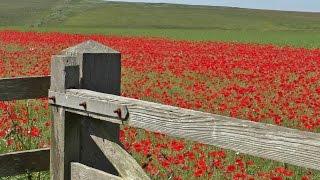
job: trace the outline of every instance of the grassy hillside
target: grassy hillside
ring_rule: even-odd
[[[49,12],[50,14],[50,9],[54,7],[58,4],[62,4],[65,0],[1,0],[0,3],[0,26],[28,26],[34,23],[35,23],[41,19],[41,17],[46,16]]]
[[[126,35],[158,36],[179,39],[204,40],[240,41],[247,42],[268,43],[285,44],[309,47],[320,47],[320,13],[284,12],[278,11],[256,10],[234,8],[164,4],[128,3],[110,2],[98,0],[61,0],[57,1],[49,0],[33,0],[26,2],[22,0],[2,0],[0,3],[0,26],[29,30],[31,29],[39,31],[61,31],[65,32],[115,34]]]
[[[228,8],[201,6],[190,6],[163,4],[126,3],[105,3],[97,7],[93,7],[85,11],[80,11],[67,17],[60,25],[70,27],[86,27],[90,26],[95,27],[139,28],[182,29],[199,29],[238,30],[320,30],[320,13],[303,13],[289,12],[271,11],[253,10],[234,8]]]

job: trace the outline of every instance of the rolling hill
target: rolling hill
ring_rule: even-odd
[[[58,31],[84,33],[96,33],[130,35],[159,36],[180,39],[205,40],[242,41],[247,42],[270,43],[285,44],[312,47],[320,47],[320,13],[289,12],[221,7],[205,6],[197,6],[170,4],[125,3],[97,0],[31,0],[27,2],[23,0],[2,0],[0,3],[0,26],[3,28],[8,28],[43,31]]]

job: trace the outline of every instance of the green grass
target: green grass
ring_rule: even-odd
[[[50,129],[43,124],[49,120],[47,109],[40,108],[36,112],[35,107],[41,107],[42,102],[37,100],[19,100],[15,101],[8,101],[7,103],[12,105],[17,116],[17,119],[11,119],[11,127],[9,128],[9,132],[4,139],[0,139],[0,154],[10,152],[26,150],[39,148],[39,144],[49,144],[50,140]],[[26,173],[17,176],[7,177],[0,177],[0,180],[19,180],[32,179],[45,180],[50,179],[49,171],[44,171],[42,172]],[[41,129],[41,135],[38,137],[31,137],[25,134],[19,130],[21,128],[29,131],[32,126],[35,126]],[[6,142],[8,139],[13,139],[13,145],[8,146]],[[0,112],[1,118],[7,114],[13,112]],[[21,122],[21,118],[29,121],[25,123]],[[22,113],[26,111],[26,114]]]
[[[299,13],[289,12],[271,11],[253,10],[234,8],[228,8],[201,6],[172,5],[164,4],[125,3],[100,3],[98,7],[94,6],[84,11],[80,11],[76,9],[73,10],[73,13],[62,22],[59,24],[65,27],[106,27],[129,28],[139,28],[180,29],[195,29],[210,30],[214,29],[223,30],[320,30],[320,24],[319,22],[320,14],[314,13]]]
[[[32,24],[38,21],[39,17],[46,16],[50,11],[50,9],[58,4],[63,2],[63,0],[8,0],[1,0],[0,3],[0,26],[27,26]]]
[[[4,0],[0,5],[0,29],[15,29],[27,31],[55,31],[75,33],[135,36],[142,36],[163,37],[175,39],[191,40],[232,41],[262,43],[270,43],[280,45],[289,45],[301,47],[316,48],[320,48],[320,13],[287,12],[218,7],[159,4],[131,3],[106,2],[99,0],[73,0],[69,2],[48,0],[32,0],[27,3],[21,0],[17,0],[13,4],[8,0]]]
[[[306,31],[257,31],[253,30],[243,31],[221,30],[217,30],[179,29],[162,29],[134,28],[130,29],[118,28],[86,28],[88,27],[81,28],[63,27],[65,28],[57,27],[46,27],[34,28],[8,27],[4,29],[15,29],[24,31],[53,32],[51,31],[60,32],[72,33],[85,34],[101,34],[110,35],[133,36],[161,37],[180,40],[213,41],[241,42],[250,43],[254,43],[273,44],[285,46],[287,45],[291,46],[313,48],[320,48],[320,32],[314,31],[304,32]]]

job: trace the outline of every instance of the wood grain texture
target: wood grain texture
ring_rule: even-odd
[[[120,93],[121,61],[121,57],[120,53],[113,50],[112,49],[94,41],[87,41],[67,50],[66,53],[76,54],[81,66],[81,83],[80,87],[83,89],[89,89],[93,91],[119,95]],[[118,175],[118,173],[109,160],[105,156],[99,147],[92,140],[91,135],[97,136],[105,140],[108,140],[120,144],[119,137],[119,132],[120,128],[119,124],[112,124],[114,123],[100,121],[95,119],[91,116],[82,119],[81,123],[81,141],[80,162],[93,168],[98,169],[113,175]],[[119,116],[114,111],[121,108],[124,116],[125,110],[123,106],[118,106],[112,103],[96,104],[89,101],[85,101],[80,100],[80,102],[85,102],[87,107],[80,107],[85,112],[92,111],[97,113],[104,112],[108,114],[108,117],[115,119]],[[64,99],[67,105],[71,105],[74,103],[73,109],[79,108],[79,104],[78,99]],[[57,95],[57,104],[60,100]]]
[[[71,179],[74,180],[122,180],[122,178],[113,175],[87,166],[80,163],[72,162],[71,165]]]
[[[83,89],[89,89],[94,91],[120,95],[121,65],[121,53],[117,51],[98,42],[91,40],[89,40],[82,43],[76,45],[72,47],[66,49],[60,52],[60,55],[74,56],[77,60],[77,63],[80,67],[80,80],[81,78],[80,87]]]
[[[66,113],[64,109],[60,107],[53,107],[55,106],[51,107],[52,120],[51,135],[51,142],[50,163],[50,172],[51,180],[63,180],[65,176],[65,165],[64,161],[65,159],[64,152],[64,148],[65,130],[64,132],[65,126],[65,113]]]
[[[63,55],[57,55],[52,57],[51,64],[51,80],[50,89],[53,90],[60,92],[64,92],[66,88],[79,88],[80,79],[80,71],[78,63],[76,57],[67,56]]]
[[[0,79],[0,100],[3,101],[15,100],[28,99],[33,99],[37,98],[48,97],[48,90],[50,86],[50,76],[39,76],[35,77],[26,77],[6,78]]]
[[[79,161],[80,157],[80,135],[81,121],[80,123],[81,116],[77,114],[66,112],[63,108],[59,107],[55,107],[51,107],[53,118],[51,133],[51,155],[50,157],[51,165],[50,169],[51,173],[51,179],[57,180],[70,179],[70,162]]]
[[[79,162],[83,164],[115,175],[117,173],[111,163],[107,160],[105,156],[93,141],[90,135],[97,135],[104,139],[119,143],[119,132],[120,128],[119,124],[113,124],[106,122],[99,121],[87,116],[85,118],[81,117],[82,114],[75,114],[79,117],[72,117],[65,106],[72,105],[72,108],[81,108],[83,112],[91,110],[105,111],[109,109],[109,115],[118,115],[112,111],[117,110],[103,104],[97,105],[93,110],[91,102],[86,102],[86,107],[82,100],[66,99],[65,97],[61,100],[59,95],[55,96],[55,101],[51,101],[54,117],[52,138],[54,146],[52,161],[52,171],[55,175],[51,175],[51,179],[70,179],[70,161]],[[121,73],[120,60],[120,53],[109,48],[99,43],[92,41],[87,41],[67,49],[61,52],[62,55],[54,56],[51,66],[51,91],[63,93],[70,88],[80,88],[89,89],[94,91],[120,95],[120,77]],[[65,104],[59,106],[56,102],[65,102]],[[78,105],[83,103],[83,106]],[[118,109],[120,107],[113,107]]]
[[[90,136],[96,136],[102,139],[112,141],[120,144],[119,139],[119,124],[115,124],[98,120],[93,118],[83,117],[81,121],[81,139],[80,158],[79,162],[86,165],[99,170],[118,176],[118,172],[104,154],[100,148],[93,140]]]
[[[96,41],[91,40],[87,40],[87,41],[81,43],[63,50],[59,53],[63,55],[76,56],[80,54],[90,53],[91,54],[107,54],[112,53],[110,54],[118,53],[120,53],[119,52],[98,42]]]
[[[51,106],[52,116],[51,139],[51,146],[52,148],[50,156],[50,163],[51,179],[56,180],[63,180],[70,179],[71,175],[70,168],[70,162],[75,161],[79,161],[80,141],[80,124],[79,120],[81,116],[77,114],[66,112],[64,108],[55,106]],[[80,81],[79,66],[76,57],[67,56],[63,55],[53,56],[51,63],[51,80],[50,89],[60,92],[65,92],[65,88],[78,88]]]
[[[103,114],[108,117],[115,119],[118,119],[118,115],[115,111],[120,109],[121,111],[120,115],[121,119],[125,119],[128,115],[127,107],[125,106],[110,102],[104,101],[92,101],[89,99],[76,96],[69,96],[64,94],[66,93],[61,93],[49,90],[49,96],[53,96],[55,97],[55,101],[50,101],[50,104],[52,104],[57,106],[61,106],[66,108],[76,110],[80,110],[86,113],[86,112],[94,114]],[[82,102],[86,102],[86,107],[78,105],[82,103],[84,103]]]
[[[0,154],[0,177],[11,176],[13,176],[21,174],[28,172],[34,172],[45,171],[49,170],[50,156],[50,151],[49,147],[44,149],[39,149],[24,151],[9,153],[4,154]]]
[[[117,170],[119,174],[123,179],[138,180],[148,180],[150,179],[141,167],[129,153],[128,153],[121,147],[117,144],[113,142],[104,139],[93,135],[91,135],[91,136],[93,140],[101,150],[104,154]]]
[[[83,54],[82,80],[81,89],[85,89],[111,94],[120,95],[121,67],[121,57],[120,53],[95,54],[91,54],[85,53],[87,54]]]
[[[76,96],[92,100],[116,103],[127,106],[129,114],[128,123],[131,126],[165,134],[176,137],[184,138],[206,144],[217,146],[222,148],[229,149],[242,153],[283,162],[303,167],[320,170],[320,134],[316,133],[306,132],[288,128],[263,123],[259,123],[227,117],[186,109],[144,101],[86,90],[80,89],[73,89],[65,91],[67,96]]]
[[[65,179],[70,179],[71,174],[70,163],[73,162],[78,162],[80,161],[80,157],[81,145],[80,146],[81,140],[80,141],[81,133],[81,122],[82,116],[77,114],[66,112],[65,113],[65,125],[64,132],[65,130],[64,149],[64,155]]]

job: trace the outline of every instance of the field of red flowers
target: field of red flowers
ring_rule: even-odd
[[[50,57],[63,49],[89,39],[95,40],[121,52],[122,56],[122,95],[130,97],[198,110],[255,121],[269,123],[314,132],[320,133],[320,49],[309,49],[266,45],[233,43],[177,41],[157,38],[119,37],[96,35],[77,35],[57,33],[40,33],[30,32],[0,31],[0,77],[28,76],[49,74]],[[239,153],[177,139],[173,139],[160,134],[151,133],[127,127],[123,127],[120,138],[124,145],[134,156],[150,175],[156,179],[290,179],[320,179],[320,172],[300,168],[280,163],[244,155]],[[0,102],[0,141],[0,152],[50,146],[49,133],[50,122],[47,99],[22,101]]]

